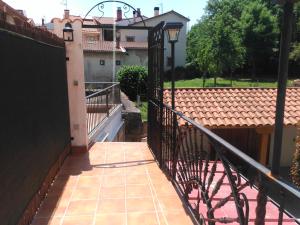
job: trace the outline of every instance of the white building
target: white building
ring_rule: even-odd
[[[104,28],[98,29],[88,28],[83,30],[83,45],[85,68],[85,77],[86,81],[100,81],[102,82],[115,80],[115,76],[119,68],[123,65],[141,65],[147,67],[148,65],[148,31],[144,30],[120,29],[119,31],[115,31],[110,28],[108,29]],[[186,42],[187,24],[189,19],[174,11],[170,11],[163,14],[159,14],[159,8],[155,7],[154,12],[154,16],[149,18],[143,16],[146,27],[153,27],[163,21],[166,22],[182,22],[184,25],[180,33],[179,40],[176,46],[176,56],[175,67],[180,66],[184,66],[186,62]],[[94,17],[93,19],[85,20],[83,24],[103,24],[123,26],[136,26],[141,27],[145,25],[137,14],[142,12],[138,9],[138,13],[134,13],[132,18],[126,19],[122,18],[123,13],[121,8],[118,8],[116,21],[113,17],[104,17],[100,18]],[[165,70],[169,70],[171,65],[171,48],[165,35]],[[114,42],[113,43],[115,32],[120,33],[120,43],[119,45]]]

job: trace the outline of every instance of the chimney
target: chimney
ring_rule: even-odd
[[[137,8],[137,17],[140,17],[141,16],[141,12],[140,8]]]
[[[64,11],[64,19],[69,19],[70,13],[70,11],[66,9]]]
[[[154,10],[154,16],[159,16],[160,12],[159,14],[159,7],[155,7]]]
[[[117,10],[117,20],[115,21],[121,21],[122,19],[122,11],[121,7],[118,7]]]
[[[136,11],[133,11],[133,20],[135,24],[136,21]]]

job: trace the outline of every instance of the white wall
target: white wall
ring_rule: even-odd
[[[72,143],[72,147],[77,148],[81,148],[87,151],[88,141],[87,131],[86,112],[85,87],[84,80],[84,63],[83,59],[82,36],[82,25],[80,20],[69,21],[68,19],[53,19],[54,27],[54,33],[58,35],[59,37],[63,37],[63,28],[66,22],[71,22],[74,32],[74,41],[70,42],[66,42],[66,55],[69,59],[67,62],[67,69],[68,91],[69,104],[70,118],[70,125],[71,135],[73,138]]]
[[[290,166],[292,161],[293,155],[295,151],[296,146],[296,142],[295,142],[297,134],[297,130],[296,126],[285,126],[283,130],[283,136],[282,145],[281,158],[280,162],[281,166]],[[273,164],[272,163],[273,152],[274,142],[274,131],[271,136],[271,141],[270,148],[269,165]]]
[[[85,78],[86,82],[111,82],[113,77],[113,64],[116,62],[113,62],[113,53],[97,52],[84,52],[84,70]],[[121,65],[115,67],[116,75],[120,67],[124,65],[141,65],[147,67],[148,63],[148,50],[127,50],[127,54],[123,53],[116,53],[116,60],[121,60]],[[100,65],[100,60],[105,60],[105,65]]]
[[[113,54],[112,52],[108,53],[104,52],[84,52],[84,71],[85,81],[88,82],[111,82],[113,78],[113,67],[115,64],[115,62],[113,62]],[[116,56],[116,60],[121,60],[121,66],[115,66],[116,73],[124,63],[122,54],[117,52]],[[100,65],[100,60],[105,60],[105,65]]]
[[[140,65],[146,67],[148,66],[148,50],[137,50],[131,49],[126,52],[128,53],[123,55],[123,60],[125,65]]]
[[[161,21],[168,22],[182,22],[184,25],[180,31],[179,40],[175,45],[175,67],[180,66],[184,66],[186,63],[186,56],[187,28],[187,20],[177,15],[172,13],[169,13],[158,17],[154,17],[147,21],[145,21],[147,26],[153,27],[160,23]],[[171,47],[167,40],[167,35],[165,32],[165,66],[165,70],[167,70],[171,69],[167,64],[167,58],[171,56]],[[136,25],[139,26],[143,26],[143,22]],[[147,41],[147,37],[143,36],[144,40]]]

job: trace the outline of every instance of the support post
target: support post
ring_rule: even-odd
[[[176,124],[177,120],[176,115],[173,111],[172,114],[172,120],[173,118],[172,125],[172,154],[173,152],[172,159],[172,173],[173,179],[176,175],[176,156],[175,158],[176,152]],[[171,49],[172,67],[172,91],[171,89],[172,95],[172,109],[175,110],[175,42],[171,42]]]
[[[290,1],[286,1],[284,5],[283,27],[281,37],[280,52],[278,74],[278,86],[277,93],[276,114],[275,123],[274,146],[273,153],[272,166],[271,171],[273,175],[279,175],[282,142],[284,119],[285,102],[287,81],[288,75],[288,66],[289,58],[290,46],[292,31],[293,9],[294,4]]]

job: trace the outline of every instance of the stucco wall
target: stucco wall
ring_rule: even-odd
[[[94,81],[103,82],[111,82],[113,79],[113,74],[114,70],[113,67],[115,62],[113,62],[113,53],[97,52],[84,52],[84,66],[85,80],[88,82],[96,82]],[[136,50],[132,49],[127,51],[127,54],[123,53],[116,53],[116,60],[122,61],[120,66],[115,65],[115,73],[117,73],[121,66],[126,65],[141,65],[146,67],[148,64],[148,50]],[[100,60],[105,60],[105,65],[100,65]]]
[[[175,14],[169,13],[158,17],[155,17],[147,21],[146,22],[146,26],[154,27],[162,21],[167,22],[182,22],[184,25],[180,31],[179,40],[176,44],[175,47],[175,66],[184,66],[186,63],[186,49],[187,35],[186,37],[187,31],[187,21],[183,18]],[[167,64],[167,58],[171,56],[171,49],[170,45],[167,40],[167,36],[165,33],[165,70],[169,70],[170,68]],[[148,35],[143,37],[146,42],[147,40]],[[140,23],[136,25],[139,26],[144,26],[142,25],[144,24]]]
[[[121,60],[121,66],[117,66],[113,60],[113,53],[111,52],[106,52],[108,53],[102,52],[84,52],[84,71],[85,81],[88,82],[96,82],[94,81],[103,82],[111,82],[113,79],[113,71],[114,71],[113,67],[115,64],[115,70],[117,74],[117,72],[123,64],[122,55],[119,53],[116,54],[116,60]],[[100,60],[105,60],[105,65],[100,65]]]
[[[285,126],[283,130],[283,136],[282,145],[281,158],[280,162],[281,166],[290,166],[292,161],[293,153],[294,155],[295,147],[296,143],[295,142],[297,133],[297,129],[296,126]],[[269,161],[270,166],[272,162],[273,153],[274,139],[274,131],[271,136],[270,152]]]
[[[128,54],[123,55],[123,60],[125,65],[139,65],[147,67],[148,65],[148,50],[136,50],[132,49],[127,51]]]
[[[77,20],[71,21],[67,19],[60,20],[56,18],[57,19],[53,19],[54,29],[54,33],[60,37],[63,37],[63,28],[67,22],[71,22],[74,32],[74,41],[70,42],[66,42],[66,55],[69,59],[67,62],[67,69],[68,91],[69,102],[70,116],[70,127],[72,139],[72,147],[83,147],[87,149],[88,142],[87,131],[86,108],[85,95],[84,72],[83,50],[82,41],[82,25],[81,20]]]

